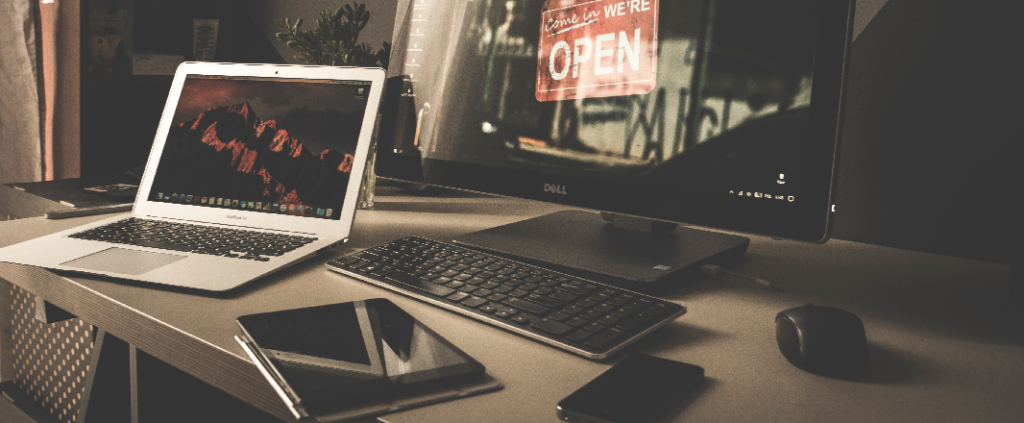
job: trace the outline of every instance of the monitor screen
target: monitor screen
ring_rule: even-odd
[[[400,8],[384,106],[376,172],[384,177],[551,202],[642,217],[813,241],[827,239],[851,4],[849,0],[410,0],[407,9]]]
[[[185,80],[149,196],[150,201],[166,202],[336,220],[340,219],[370,87],[370,81],[354,81],[190,75]]]

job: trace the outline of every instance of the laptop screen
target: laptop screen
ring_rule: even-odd
[[[351,174],[359,133],[366,111],[371,81],[355,81],[190,75],[185,80],[149,195],[150,201],[339,220],[346,192]]]

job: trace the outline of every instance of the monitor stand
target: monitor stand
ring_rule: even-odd
[[[562,211],[457,237],[454,243],[526,260],[607,276],[620,280],[616,285],[645,292],[674,273],[690,270],[709,262],[717,262],[744,254],[749,244],[749,238],[684,227],[676,228],[675,224],[626,216],[577,211]]]

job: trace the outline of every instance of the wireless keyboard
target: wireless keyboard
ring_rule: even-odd
[[[650,296],[560,273],[454,245],[417,237],[406,237],[333,260],[326,265],[331,270],[385,288],[389,289],[539,341],[594,359],[605,358],[686,312],[685,307]]]

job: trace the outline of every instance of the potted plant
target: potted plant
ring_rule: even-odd
[[[345,5],[334,11],[322,11],[314,29],[301,30],[302,19],[298,18],[293,23],[289,18],[274,23],[285,30],[276,34],[290,48],[296,52],[294,58],[307,64],[337,66],[361,66],[366,67],[379,66],[387,70],[390,54],[391,44],[385,41],[382,48],[375,51],[367,42],[359,43],[359,34],[366,26],[370,18],[370,13],[362,3],[354,2],[350,5]],[[373,206],[373,194],[375,187],[375,175],[373,169],[375,161],[376,137],[375,135],[370,148],[370,153],[364,173],[358,203],[358,208],[369,208]]]

